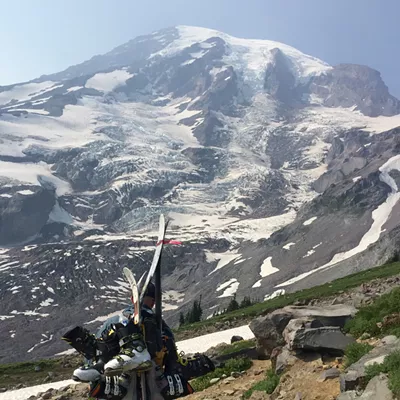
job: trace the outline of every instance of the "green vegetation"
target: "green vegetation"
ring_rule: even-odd
[[[370,305],[361,308],[354,319],[348,322],[345,327],[345,330],[354,336],[359,337],[364,333],[368,333],[373,336],[392,334],[399,336],[400,330],[400,316],[399,312],[400,296],[400,288],[396,288],[389,293],[378,298]]]
[[[230,321],[239,319],[245,322],[256,316],[265,314],[279,308],[292,304],[297,301],[305,301],[328,297],[343,291],[347,291],[364,283],[379,278],[386,278],[400,273],[400,262],[395,262],[371,269],[359,272],[331,282],[326,284],[307,289],[293,293],[283,295],[261,303],[257,303],[245,308],[240,308],[234,311],[215,316],[207,320],[185,325],[176,330],[178,337],[180,331],[199,330],[206,326],[210,326],[216,323]]]
[[[349,345],[348,345],[345,351],[344,366],[346,368],[359,360],[373,348],[373,346],[372,346],[367,343],[359,343],[355,342]]]
[[[244,398],[246,399],[250,398],[253,392],[256,391],[260,391],[268,393],[266,394],[271,394],[279,384],[280,378],[272,369],[271,369],[266,372],[266,378],[261,381],[260,381],[255,384],[248,390],[244,393]]]
[[[63,367],[63,362],[59,359],[50,359],[46,360],[35,361],[4,364],[0,364],[0,387],[10,388],[22,382],[19,378],[23,377],[23,383],[28,384],[38,384],[43,383],[43,380],[48,377],[48,373],[51,372],[55,374],[56,380],[60,380],[70,378],[72,372],[77,366]],[[36,367],[37,371],[34,371]]]
[[[189,323],[195,323],[201,321],[201,319],[203,312],[201,305],[201,295],[199,300],[194,300],[192,308],[188,311],[186,315],[184,315],[181,311],[179,318],[179,322],[180,326],[182,326]]]
[[[250,339],[252,340],[242,340],[226,346],[222,350],[220,354],[221,355],[227,355],[232,354],[245,349],[249,349],[255,347],[255,343],[256,344],[254,339]]]
[[[205,389],[211,385],[210,380],[214,378],[222,378],[223,375],[230,376],[232,372],[239,372],[247,370],[252,366],[252,361],[248,358],[243,357],[239,357],[228,360],[223,367],[216,368],[214,371],[209,373],[204,376],[194,379],[191,384],[195,391],[201,391]]]
[[[400,351],[395,351],[387,356],[382,364],[374,364],[366,368],[366,383],[370,380],[375,376],[379,375],[380,373],[384,373],[388,375],[389,381],[389,387],[393,393],[396,397],[400,396]]]

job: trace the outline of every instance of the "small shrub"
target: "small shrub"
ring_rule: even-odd
[[[344,365],[345,367],[346,368],[353,364],[359,360],[366,354],[370,351],[372,350],[373,346],[370,345],[366,343],[360,343],[354,342],[347,346],[345,353]]]
[[[365,331],[373,336],[388,334],[399,334],[400,330],[400,319],[394,319],[393,323],[385,325],[381,329],[376,325],[382,322],[386,316],[398,313],[400,301],[400,288],[395,288],[389,293],[382,296],[377,299],[370,305],[361,308],[356,315],[354,319],[348,322],[345,327],[346,331],[357,337],[361,336]]]
[[[378,375],[383,372],[383,366],[384,365],[375,363],[366,367],[365,372],[365,384],[366,384],[374,377]]]
[[[266,372],[266,377],[264,380],[260,381],[255,384],[248,390],[244,393],[244,398],[246,399],[250,398],[253,392],[256,391],[260,391],[265,392],[268,394],[272,394],[275,389],[278,385],[280,380],[280,377],[271,369]]]
[[[389,387],[392,391],[395,396],[400,396],[400,351],[395,351],[387,356],[382,364],[376,364],[371,365],[366,368],[366,384],[374,377],[382,373],[388,374],[389,380]]]
[[[394,370],[396,371],[391,371],[389,374],[389,387],[390,389],[396,397],[397,398],[399,398],[400,394],[400,370]]]
[[[255,340],[241,340],[225,347],[221,352],[221,355],[228,355],[239,351],[242,350],[251,348],[255,346]]]

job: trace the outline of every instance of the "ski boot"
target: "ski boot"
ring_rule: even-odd
[[[156,384],[161,394],[165,400],[170,400],[186,396],[193,393],[195,391],[192,387],[183,376],[177,373],[171,374],[167,374],[162,372],[161,368],[157,367],[156,370]]]
[[[91,360],[95,358],[97,349],[97,342],[95,336],[86,329],[80,326],[76,326],[76,327],[72,329],[65,333],[61,339],[65,341],[75,349],[88,360]]]
[[[184,352],[178,353],[172,334],[163,336],[163,342],[167,351],[167,355],[165,364],[166,370],[170,373],[177,373],[187,380],[193,379],[204,375],[215,370],[214,364],[210,358],[197,352],[193,357],[183,358]]]
[[[186,358],[182,358],[182,354],[179,355],[178,361],[176,364],[176,371],[181,375],[187,380],[189,380],[206,375],[206,374],[215,370],[215,366],[211,359],[203,354],[197,353],[190,357]]]
[[[119,400],[123,399],[126,395],[128,390],[129,384],[129,377],[122,375],[121,376],[107,377],[101,376],[96,380],[90,383],[89,396],[91,398],[113,400]]]
[[[116,333],[119,340],[120,353],[111,360],[106,363],[104,372],[106,376],[115,376],[127,371],[137,370],[144,371],[152,368],[151,357],[144,342],[139,326],[134,324],[132,320],[126,325],[119,324],[116,327]]]
[[[73,373],[72,379],[76,381],[85,382],[90,382],[98,380],[104,371],[104,367],[107,362],[113,357],[118,354],[120,350],[118,338],[114,330],[110,330],[105,332],[104,333],[101,338],[97,339],[96,342],[97,347],[96,354],[96,363],[92,365],[86,365],[75,370]]]

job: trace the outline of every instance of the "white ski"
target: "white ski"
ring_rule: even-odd
[[[140,305],[142,304],[143,298],[146,291],[149,283],[153,277],[159,261],[164,241],[165,232],[166,228],[165,219],[162,213],[159,220],[159,230],[158,239],[156,244],[156,248],[152,262],[151,266],[148,273],[140,294]]]
[[[139,294],[138,285],[134,276],[132,272],[126,267],[123,268],[123,273],[130,285],[132,293],[132,298],[134,306],[134,324],[139,324],[140,317],[140,313]]]

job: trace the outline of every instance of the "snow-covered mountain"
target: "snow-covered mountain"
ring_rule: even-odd
[[[389,259],[396,255],[398,212],[397,174],[399,151],[400,102],[390,94],[378,72],[364,66],[345,64],[333,66],[284,44],[270,41],[240,39],[209,29],[181,26],[138,37],[106,54],[33,81],[0,88],[0,266],[1,332],[7,344],[0,360],[36,357],[52,354],[63,348],[58,338],[69,325],[93,321],[88,327],[95,327],[104,315],[119,309],[127,300],[128,288],[121,277],[121,266],[130,265],[139,274],[149,266],[160,211],[171,217],[169,236],[183,241],[183,246],[167,248],[163,260],[165,310],[173,323],[178,309],[186,309],[201,293],[207,317],[236,293],[239,298],[250,293],[259,299],[332,279]],[[27,336],[24,327],[28,323],[33,334]]]

